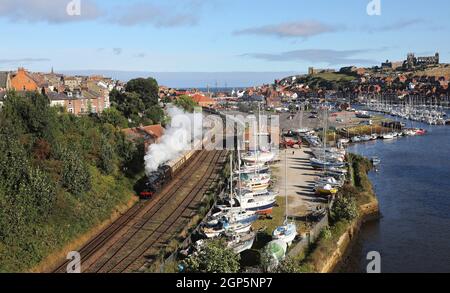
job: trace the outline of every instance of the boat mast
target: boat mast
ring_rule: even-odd
[[[325,165],[326,159],[326,146],[327,140],[328,116],[326,102],[326,97],[325,95],[325,99],[324,116],[324,125],[323,130],[324,134],[323,139],[323,153],[324,151],[323,164],[324,168],[323,170],[325,175],[326,171],[326,163]]]
[[[288,178],[287,175],[288,174],[287,169],[288,162],[287,159],[287,148],[285,151],[285,198],[286,202],[285,204],[286,208],[285,213],[285,219],[287,224],[288,218],[288,206],[287,183]]]
[[[254,171],[256,177],[257,173],[257,166],[259,162],[258,145],[258,141],[257,143],[258,136],[257,129],[258,125],[254,125],[254,142],[255,160],[255,169]],[[259,124],[255,116],[255,123],[253,124]]]
[[[233,207],[233,200],[232,202],[233,196],[233,155],[231,152],[230,159],[230,199],[231,207]]]
[[[241,168],[240,151],[240,143],[239,139],[237,143],[238,151],[238,182],[239,188],[238,186],[239,194],[239,200],[242,208],[242,193],[241,176]]]

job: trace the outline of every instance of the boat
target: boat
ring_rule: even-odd
[[[269,174],[257,173],[256,171],[255,173],[251,173],[243,174],[240,175],[240,181],[245,184],[258,183],[270,183],[271,177]]]
[[[324,184],[320,184],[316,186],[315,186],[314,190],[317,195],[336,195],[338,191],[338,189],[328,184],[322,185]]]
[[[265,254],[269,256],[270,258],[269,262],[267,265],[267,269],[268,271],[272,271],[276,269],[281,262],[285,259],[287,250],[287,243],[281,240],[273,240],[267,244],[264,250],[265,250]]]
[[[226,211],[231,208],[231,206],[235,207],[239,207],[249,212],[253,212],[259,215],[264,215],[271,214],[273,208],[276,203],[275,196],[271,195],[262,195],[254,196],[253,193],[248,193],[245,195],[243,195],[238,198],[233,198],[228,204],[219,206],[217,208],[223,211]]]
[[[293,133],[300,134],[305,134],[310,132],[311,130],[307,128],[301,128],[293,130]]]
[[[229,209],[224,210],[220,210],[220,212],[209,217],[208,217],[207,221],[203,223],[202,230],[203,234],[208,238],[213,238],[218,236],[225,232],[235,232],[239,233],[243,232],[247,232],[250,230],[252,223],[258,219],[258,215],[253,211],[248,211],[241,207],[234,207],[232,204]],[[234,175],[230,174],[230,195],[229,193],[230,202],[233,198],[233,176]],[[233,157],[231,154],[230,161],[230,170],[233,170]]]
[[[341,168],[345,166],[345,163],[343,162],[331,162],[315,158],[311,158],[310,160],[310,164],[311,164],[313,168],[320,169],[327,169],[335,167],[336,168]]]
[[[394,137],[393,133],[388,133],[383,135],[383,139],[387,140],[391,139],[395,138]]]
[[[275,240],[280,240],[284,242],[289,246],[290,246],[297,235],[297,229],[296,225],[294,221],[289,221],[288,218],[288,206],[287,183],[287,165],[288,163],[286,153],[285,151],[285,195],[286,199],[285,212],[285,217],[286,217],[283,225],[279,226],[274,230],[272,234],[272,238]]]
[[[232,223],[232,224],[226,221],[220,221],[217,225],[210,227],[206,226],[202,228],[201,232],[203,233],[205,237],[209,238],[213,238],[218,237],[224,233],[245,233],[250,231],[253,222],[248,223],[244,224],[240,223]]]
[[[228,208],[217,207],[220,211],[210,216],[206,219],[206,226],[210,227],[218,225],[221,221],[231,223],[242,223],[240,224],[252,223],[257,220],[258,217],[254,211],[249,211],[245,209],[240,206],[235,206],[233,205]]]
[[[269,166],[268,166],[264,164],[258,164],[250,165],[244,164],[242,168],[240,170],[236,170],[235,173],[236,175],[241,174],[248,174],[255,173],[255,172],[263,174],[264,173],[268,173],[269,171]]]
[[[257,151],[257,152],[248,153],[248,154],[243,156],[242,159],[245,163],[255,164],[262,163],[268,163],[273,161],[275,157],[275,155],[271,152],[261,152]]]
[[[270,180],[268,181],[264,181],[245,183],[243,183],[239,186],[242,188],[247,189],[253,192],[258,192],[265,191],[269,188],[270,184]]]
[[[334,177],[320,177],[315,180],[316,185],[324,185],[328,184],[332,186],[333,187],[341,187],[344,185],[344,181],[342,180],[336,180],[336,178]]]
[[[367,135],[364,135],[360,137],[361,141],[366,141],[364,142],[369,141],[371,140],[371,136]]]
[[[358,136],[353,137],[351,138],[351,142],[356,143],[361,141],[361,138]]]
[[[333,148],[328,148],[330,147],[324,148],[320,148],[314,147],[316,148],[311,148],[311,151],[314,153],[318,153],[333,154],[337,154],[345,156],[347,152],[346,151],[345,149]]]
[[[378,135],[375,133],[371,135],[370,140],[377,140],[378,139]]]
[[[428,132],[426,130],[422,129],[417,129],[415,131],[417,136],[418,135],[424,135]]]
[[[252,231],[250,231],[246,233],[235,233],[227,235],[225,235],[227,243],[227,247],[233,249],[233,251],[237,254],[250,249],[252,248],[254,241],[256,237],[256,233]]]
[[[346,175],[348,174],[348,170],[343,168],[336,168],[330,167],[332,168],[328,168],[327,167],[326,172],[332,172],[337,173],[341,175]]]
[[[381,160],[377,157],[373,157],[372,156],[371,161],[374,166],[379,166],[377,165],[381,164]]]
[[[338,143],[342,144],[346,145],[344,144],[349,144],[350,142],[350,140],[349,139],[341,138],[343,139],[339,139]]]
[[[416,131],[415,131],[411,129],[408,129],[403,132],[405,136],[414,136],[416,135]]]
[[[295,222],[290,222],[286,221],[283,225],[278,227],[274,230],[272,234],[272,238],[275,240],[280,240],[284,242],[289,246],[290,246],[295,239],[297,235],[297,230]]]

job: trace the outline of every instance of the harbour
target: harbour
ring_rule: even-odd
[[[347,151],[369,157],[378,156],[382,163],[377,167],[379,172],[371,172],[370,177],[379,201],[382,218],[366,224],[362,227],[360,236],[349,256],[341,265],[340,272],[353,272],[357,273],[366,272],[367,261],[366,256],[369,251],[378,251],[381,255],[381,269],[383,273],[404,272],[408,273],[435,272],[445,272],[450,270],[450,253],[448,249],[450,233],[449,227],[450,223],[449,209],[450,203],[450,180],[450,168],[448,164],[450,156],[450,129],[445,126],[429,126],[419,123],[421,127],[426,128],[428,135],[419,137],[406,137],[395,140],[371,141],[350,146]]]

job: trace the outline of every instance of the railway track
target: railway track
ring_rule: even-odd
[[[84,246],[80,249],[82,272],[129,272],[137,270],[146,264],[147,260],[146,255],[152,251],[158,245],[162,245],[175,236],[179,229],[183,227],[183,222],[192,212],[191,208],[195,202],[200,201],[207,190],[217,177],[217,165],[224,156],[226,151],[217,151],[211,152],[201,151],[199,155],[186,167],[152,200],[148,202],[139,202]],[[65,272],[68,262],[65,262],[54,271],[57,272]],[[176,206],[174,210],[165,211],[172,206]]]

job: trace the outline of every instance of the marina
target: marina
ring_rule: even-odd
[[[387,273],[398,272],[446,272],[450,270],[449,233],[450,220],[449,216],[450,196],[448,191],[450,187],[450,168],[448,163],[450,156],[450,128],[443,126],[428,126],[421,124],[428,134],[421,137],[407,137],[399,140],[389,141],[377,141],[349,146],[348,151],[370,157],[377,156],[381,163],[377,166],[378,172],[371,172],[370,177],[379,201],[382,216],[380,220],[370,222],[363,226],[360,237],[357,241],[349,257],[343,262],[340,272],[365,272],[367,263],[366,256],[369,251],[377,251],[381,253],[382,271]]]

